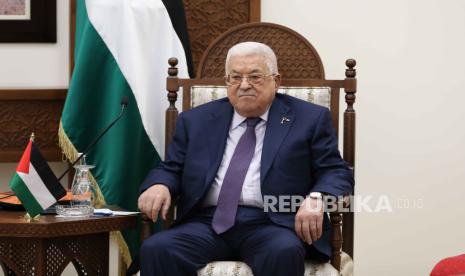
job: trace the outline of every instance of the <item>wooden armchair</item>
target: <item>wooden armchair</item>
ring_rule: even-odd
[[[333,124],[340,141],[342,135],[343,145],[343,157],[352,169],[354,165],[355,137],[355,113],[353,106],[355,101],[356,81],[355,60],[347,59],[346,66],[345,79],[337,80],[326,80],[322,62],[314,47],[303,37],[291,29],[279,25],[268,23],[250,23],[237,26],[227,31],[217,38],[208,48],[203,56],[195,79],[181,79],[177,77],[177,58],[170,58],[169,64],[167,84],[169,107],[166,113],[166,150],[171,140],[174,132],[178,111],[175,106],[178,96],[178,91],[182,87],[182,109],[187,110],[212,100],[226,96],[226,87],[224,81],[224,65],[227,52],[229,48],[237,43],[247,41],[255,41],[264,43],[270,46],[277,55],[279,71],[283,79],[279,93],[286,93],[305,100],[328,107],[331,111]],[[306,265],[306,271],[314,271],[308,275],[322,275],[320,273],[327,275],[339,274],[338,271],[351,270],[352,265],[353,213],[330,212],[332,228],[331,240],[333,253],[331,264],[335,269],[333,274],[328,274],[326,268],[315,266],[310,264]],[[223,271],[227,268],[217,268],[223,263],[227,263],[232,271],[245,273],[233,275],[251,275],[247,268],[243,268],[239,262],[216,262],[199,271],[199,275],[207,274],[214,275],[215,271]],[[343,118],[343,135],[339,134],[340,94],[344,88],[346,107]],[[150,235],[150,221],[146,219],[143,222],[142,239]],[[164,223],[167,228],[173,220],[169,220]],[[345,205],[345,201],[338,202],[340,206]]]

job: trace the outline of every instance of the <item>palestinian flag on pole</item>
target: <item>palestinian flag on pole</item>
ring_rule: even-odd
[[[128,106],[124,115],[103,137],[87,155],[87,162],[96,166],[92,171],[92,181],[97,193],[97,205],[117,205],[127,210],[136,211],[139,187],[149,170],[158,164],[164,153],[165,110],[168,106],[166,84],[169,57],[178,57],[179,77],[188,77],[188,61],[190,57],[187,36],[179,38],[187,33],[182,0],[167,0],[170,6],[165,6],[162,0],[77,0],[76,27],[75,64],[61,120],[59,135],[60,146],[71,161],[77,159],[77,153],[83,151],[92,141],[120,112],[120,101],[123,96],[128,97]],[[127,264],[132,260],[129,251],[133,254],[138,251],[139,230],[123,230],[124,241],[119,233],[115,234],[120,241],[120,251]]]
[[[60,183],[35,145],[32,140],[30,140],[17,167],[16,172],[9,184],[9,186],[14,192],[24,207],[31,217],[34,217],[40,214],[46,209],[55,203],[61,198],[66,195],[66,191]]]

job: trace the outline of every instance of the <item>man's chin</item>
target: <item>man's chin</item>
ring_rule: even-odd
[[[245,105],[247,106],[242,105],[238,105],[236,108],[236,111],[241,115],[245,117],[258,117],[263,114],[260,114],[260,109],[255,105]]]

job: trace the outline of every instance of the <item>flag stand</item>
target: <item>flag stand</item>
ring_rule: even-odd
[[[34,217],[31,217],[29,213],[26,213],[23,218],[24,218],[25,221],[31,223],[29,222],[33,222],[38,221],[41,215],[39,214]]]
[[[31,222],[38,221],[40,217],[40,214],[39,214],[34,217],[32,217],[26,210],[26,213],[23,218],[25,221],[30,223]],[[30,136],[30,141],[34,142],[35,138],[35,135],[33,131]]]

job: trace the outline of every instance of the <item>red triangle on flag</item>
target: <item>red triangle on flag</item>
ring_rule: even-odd
[[[29,173],[30,159],[32,144],[32,140],[30,140],[25,150],[17,167],[16,171],[28,174]]]

